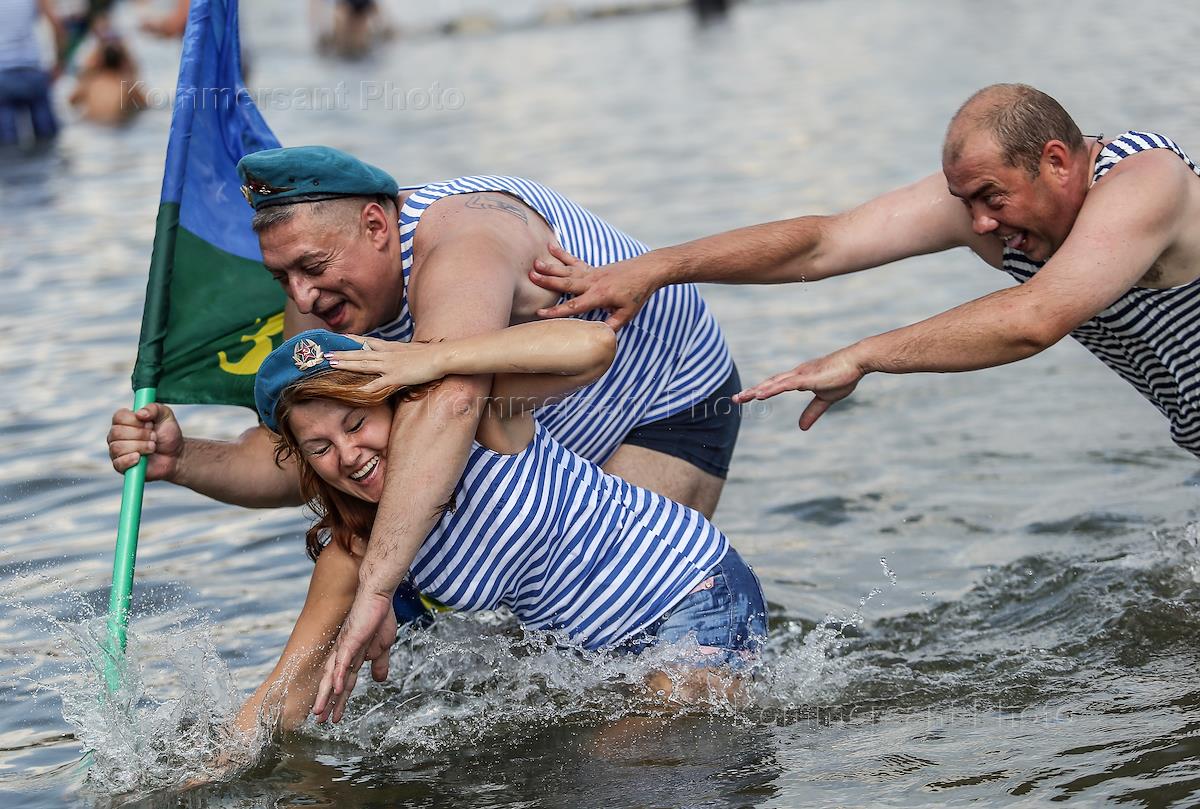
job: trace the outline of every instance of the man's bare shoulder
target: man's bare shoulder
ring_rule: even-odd
[[[544,219],[526,203],[513,195],[498,191],[484,191],[446,196],[434,201],[422,215],[416,238],[430,244],[434,241],[451,236],[458,239],[464,231],[487,232],[499,234],[532,235],[542,240],[553,238],[553,232]]]
[[[1098,188],[1109,178],[1126,175],[1156,179],[1175,177],[1195,176],[1194,172],[1180,156],[1170,149],[1164,148],[1150,148],[1125,157],[1109,170],[1097,185]]]
[[[1122,222],[1144,226],[1147,219],[1156,220],[1186,218],[1200,206],[1200,179],[1178,155],[1168,149],[1150,149],[1124,158],[1095,183],[1085,198],[1080,216],[1088,218],[1101,208],[1109,215],[1107,221],[1108,227],[1120,227]],[[1114,216],[1122,212],[1126,215]]]
[[[423,213],[414,238],[413,265],[410,276],[410,301],[414,309],[423,303],[428,285],[440,286],[444,281],[458,288],[466,278],[476,278],[505,291],[509,308],[517,285],[523,281],[532,286],[526,277],[526,270],[536,258],[545,254],[546,244],[556,238],[546,221],[520,199],[505,193],[488,191],[453,195],[437,200]]]
[[[1152,238],[1164,242],[1160,253],[1138,282],[1138,286],[1164,288],[1186,284],[1200,277],[1200,234],[1193,225],[1200,217],[1200,179],[1188,164],[1169,149],[1149,149],[1122,159],[1087,194],[1080,219],[1096,220],[1107,229],[1129,239]]]

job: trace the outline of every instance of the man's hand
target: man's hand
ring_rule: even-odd
[[[830,406],[849,395],[866,373],[862,366],[852,357],[853,346],[821,358],[803,363],[791,370],[771,377],[757,385],[735,395],[734,400],[739,403],[770,398],[780,393],[793,390],[814,392],[814,397],[802,413],[799,422],[800,430],[808,430]]]
[[[550,254],[561,263],[552,263],[537,259],[528,275],[534,283],[548,290],[575,296],[561,304],[538,311],[539,316],[546,318],[563,317],[599,309],[608,311],[607,325],[616,330],[629,322],[658,288],[653,279],[653,273],[645,270],[647,259],[639,258],[595,268],[576,258],[552,242],[548,247]]]
[[[356,684],[359,669],[367,658],[372,661],[371,672],[374,681],[381,682],[386,679],[389,668],[389,650],[396,640],[397,624],[393,610],[391,597],[377,592],[365,592],[360,589],[325,665],[325,669],[312,710],[320,723],[330,719],[335,723],[341,720],[347,702]]]
[[[134,412],[126,408],[115,411],[107,439],[112,466],[119,473],[123,473],[137,464],[143,455],[148,456],[146,480],[170,480],[177,473],[184,443],[182,431],[171,409],[163,404],[152,403]]]

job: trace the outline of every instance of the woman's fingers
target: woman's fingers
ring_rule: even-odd
[[[381,338],[369,337],[354,337],[357,341],[363,343],[367,348],[367,350],[380,351],[401,351],[409,345],[403,342],[386,340]]]
[[[397,387],[385,381],[382,377],[378,377],[373,380],[363,385],[361,389],[365,394],[372,394],[385,391],[389,391]]]
[[[330,366],[339,370],[346,370],[361,373],[379,374],[384,372],[384,367],[376,352],[366,351],[350,351],[328,356]]]

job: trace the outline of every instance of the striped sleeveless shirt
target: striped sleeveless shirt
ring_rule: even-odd
[[[618,333],[618,348],[612,366],[601,378],[556,404],[538,410],[535,416],[565,447],[596,463],[605,463],[632,429],[669,417],[706,398],[728,378],[733,366],[722,332],[693,284],[666,287],[652,295],[637,316]],[[497,191],[514,195],[547,220],[564,249],[595,267],[646,253],[649,248],[551,189],[521,178],[497,176],[471,176],[421,187],[406,200],[399,217],[404,289],[399,318],[372,332],[372,336],[408,342],[415,331],[407,296],[415,233],[423,213],[435,200],[458,194]],[[603,320],[608,315],[600,309],[577,315],[584,320]]]
[[[1169,419],[1172,439],[1181,447],[1200,457],[1200,373],[1197,350],[1200,345],[1200,278],[1182,286],[1164,289],[1133,287],[1112,304],[1072,332],[1074,338],[1150,400]],[[1129,130],[1102,148],[1094,168],[1093,185],[1122,160],[1147,149],[1168,149],[1180,157],[1193,172],[1200,176],[1200,169],[1173,141],[1159,134]],[[1046,262],[1034,261],[1017,250],[1005,249],[1002,269],[1019,282],[1028,281]]]
[[[611,475],[567,449],[536,421],[534,438],[523,451],[508,456],[474,443],[455,493],[455,507],[444,514],[423,543],[410,568],[411,582],[423,593],[458,611],[477,611],[508,607],[527,628],[564,632],[571,642],[592,650],[622,641],[668,612],[722,560],[729,546],[727,538],[698,512]]]

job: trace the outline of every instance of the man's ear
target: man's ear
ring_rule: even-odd
[[[1074,156],[1070,149],[1061,140],[1051,140],[1044,145],[1041,160],[1041,169],[1042,173],[1049,172],[1049,176],[1064,182],[1069,176],[1074,163]]]
[[[385,208],[377,202],[373,201],[364,206],[361,213],[361,223],[373,246],[377,249],[384,249],[391,236],[392,225],[392,219]]]

